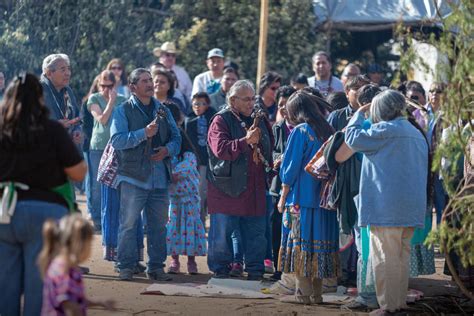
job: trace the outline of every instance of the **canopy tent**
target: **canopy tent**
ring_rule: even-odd
[[[406,25],[427,26],[439,26],[440,16],[444,18],[452,12],[448,4],[448,0],[340,0],[313,0],[313,6],[317,21],[318,27],[325,29],[329,28],[350,31],[358,31],[365,32],[392,29],[395,24],[401,21]],[[438,9],[434,6],[436,1]],[[449,2],[458,2],[452,0]]]

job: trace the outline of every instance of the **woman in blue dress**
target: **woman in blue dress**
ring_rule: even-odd
[[[320,207],[320,199],[321,183],[303,169],[325,141],[329,138],[333,131],[318,108],[325,100],[302,92],[297,92],[290,97],[286,106],[288,113],[288,122],[295,126],[289,137],[288,144],[283,156],[280,172],[282,183],[282,191],[278,206],[280,212],[286,212],[285,217],[289,222],[290,231],[286,245],[286,250],[281,251],[279,265],[283,272],[295,274],[296,287],[295,298],[298,303],[309,304],[322,303],[322,278],[337,278],[338,264],[338,225],[335,211],[326,210]]]

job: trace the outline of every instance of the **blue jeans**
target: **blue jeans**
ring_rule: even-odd
[[[9,224],[0,224],[0,284],[2,288],[2,293],[0,296],[0,315],[20,315],[20,305],[22,293],[24,296],[23,315],[40,315],[42,304],[42,282],[37,264],[37,257],[43,246],[42,237],[42,231],[43,223],[48,219],[58,219],[66,215],[68,211],[66,207],[58,204],[50,203],[34,200],[23,200],[17,202],[15,212]]]
[[[236,229],[231,235],[232,242],[233,248],[233,262],[235,263],[239,263],[243,264],[243,254],[242,239],[241,234],[239,229]]]
[[[230,264],[233,262],[233,246],[231,236],[236,229],[240,230],[244,255],[245,270],[250,275],[260,276],[264,274],[264,263],[266,246],[265,233],[266,216],[233,216],[222,214],[211,214],[210,219],[210,226],[208,242],[208,263],[209,269],[215,273],[228,273]]]
[[[166,241],[166,225],[168,218],[168,211],[169,201],[167,189],[160,189],[146,190],[126,182],[120,182],[120,195],[119,227],[118,238],[118,266],[121,270],[126,269],[133,269],[137,261],[137,227],[142,209],[146,215],[148,223],[147,228],[147,251],[148,255],[147,272],[156,272],[162,270],[167,256]]]
[[[88,165],[90,178],[89,183],[90,193],[88,197],[88,210],[91,215],[92,220],[96,228],[101,228],[101,191],[100,184],[97,180],[98,169],[99,165],[103,152],[102,150],[89,150],[89,160],[90,164]]]
[[[273,250],[272,239],[272,220],[274,208],[273,205],[272,197],[269,192],[266,192],[266,227],[265,231],[266,245],[266,252],[265,259],[268,259],[273,261],[273,253],[272,248]]]

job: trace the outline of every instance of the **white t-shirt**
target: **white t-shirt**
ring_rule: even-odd
[[[199,92],[206,92],[210,94],[214,93],[219,90],[220,86],[220,82],[221,78],[213,78],[212,75],[211,71],[207,71],[196,76],[193,83],[192,96]],[[212,87],[211,91],[210,92],[209,88]]]
[[[330,80],[316,80],[315,76],[311,76],[313,77],[308,78],[308,82],[309,86],[313,87],[319,90],[324,97],[325,97],[332,92],[335,92],[344,91],[344,87],[342,83],[337,77],[333,76],[332,76]],[[330,82],[330,87],[329,85]]]

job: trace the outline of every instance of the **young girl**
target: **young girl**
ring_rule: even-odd
[[[202,256],[206,255],[207,251],[204,226],[200,218],[199,174],[198,168],[197,159],[190,141],[185,132],[181,129],[182,142],[180,154],[172,159],[172,175],[173,183],[169,189],[170,198],[169,215],[169,220],[167,224],[167,253],[173,257],[167,273],[175,274],[180,272],[180,268],[179,255],[188,255],[187,269],[189,274],[198,274],[195,256]],[[171,111],[176,121],[178,126],[182,126],[183,115],[175,104],[166,102],[165,104]]]
[[[97,302],[93,302],[85,298],[84,287],[81,271],[78,265],[84,262],[90,257],[93,234],[93,228],[88,221],[77,214],[72,215],[63,217],[58,223],[52,220],[46,221],[43,227],[43,234],[44,244],[38,261],[44,284],[43,287],[43,303],[41,315],[86,315],[88,306],[101,306],[107,309],[112,310],[114,306],[114,301]]]

